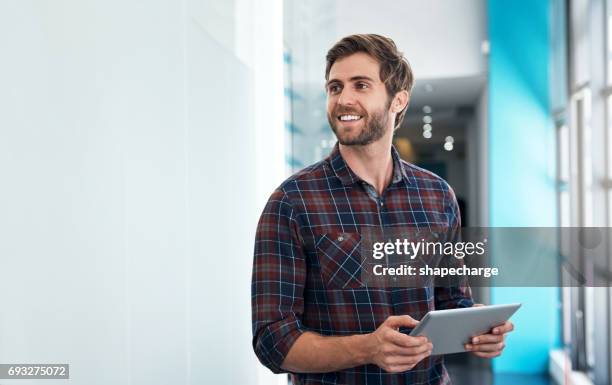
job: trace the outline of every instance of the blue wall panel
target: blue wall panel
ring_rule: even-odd
[[[549,65],[551,53],[549,26],[550,22],[550,0],[488,0],[488,16],[490,45],[489,80],[489,160],[490,225],[494,227],[531,226],[546,227],[557,225],[555,182],[555,143],[554,126],[550,113],[549,90]],[[493,361],[494,372],[542,373],[547,371],[548,350],[560,344],[559,288],[493,288],[491,294],[492,303],[523,302],[523,308],[513,317],[517,329],[509,336],[505,353]]]

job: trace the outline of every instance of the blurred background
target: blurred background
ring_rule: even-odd
[[[0,299],[0,363],[70,363],[71,382],[81,384],[287,384],[287,375],[274,375],[258,363],[251,346],[250,278],[255,224],[268,196],[288,175],[326,156],[336,142],[326,120],[324,83],[325,53],[342,36],[355,33],[379,33],[393,38],[412,65],[416,80],[407,116],[394,140],[403,158],[443,176],[458,194],[464,226],[610,227],[612,215],[612,0],[432,0],[378,1],[132,0],[0,0]],[[456,384],[612,384],[612,305],[610,288],[551,288],[487,288],[475,290],[476,299],[485,303],[523,302],[503,356],[491,362],[457,354],[446,358]],[[1,380],[3,384],[36,382]],[[52,385],[66,380],[45,380]]]

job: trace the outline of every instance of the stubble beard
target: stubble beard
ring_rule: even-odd
[[[387,112],[390,106],[390,102],[385,104],[389,104],[385,108],[366,115],[354,110],[340,110],[337,112],[333,112],[333,115],[328,114],[328,121],[339,143],[346,146],[363,146],[368,145],[382,138],[386,132],[389,119]],[[341,114],[349,114],[360,115],[364,121],[364,127],[358,135],[353,137],[348,137],[348,135],[339,134],[337,125],[339,123],[336,117]]]

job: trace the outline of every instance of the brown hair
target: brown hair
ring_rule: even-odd
[[[327,82],[332,65],[338,60],[349,56],[358,52],[363,52],[371,56],[379,62],[380,66],[380,78],[385,85],[390,100],[399,91],[405,90],[410,94],[414,81],[411,68],[403,53],[398,51],[397,47],[392,39],[376,34],[358,34],[345,37],[335,44],[328,52],[326,58],[327,62],[325,76]],[[396,115],[395,124],[394,128],[398,128],[402,121],[406,112],[408,105],[401,112]]]

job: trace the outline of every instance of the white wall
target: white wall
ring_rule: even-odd
[[[18,0],[0,2],[0,247],[0,363],[70,363],[73,384],[256,384],[259,366],[250,346],[250,277],[254,231],[262,199],[282,178],[282,150],[256,148],[256,135],[282,143],[282,114],[255,112],[255,96],[282,99],[282,87],[261,86],[262,74],[255,68],[282,66],[282,58],[281,21],[272,11],[280,9],[280,2],[271,2],[245,25],[239,18],[244,7],[254,9],[254,1],[88,0]],[[267,55],[247,64],[237,51],[245,42],[279,48],[278,56]],[[267,132],[255,132],[264,125]]]

